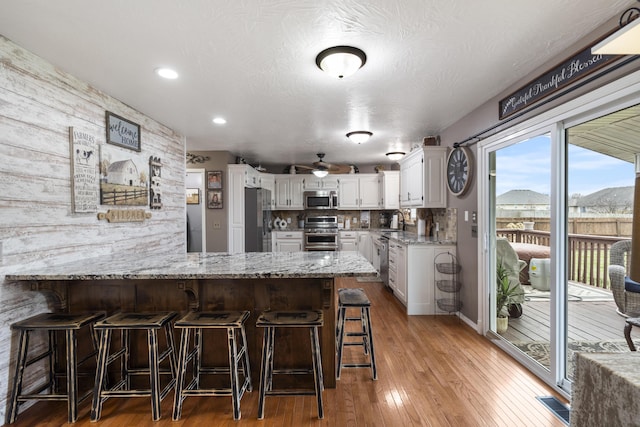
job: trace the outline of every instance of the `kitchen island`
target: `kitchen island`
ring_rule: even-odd
[[[325,383],[325,387],[335,387],[335,292],[342,277],[375,276],[376,272],[372,265],[357,252],[311,252],[277,253],[196,253],[173,255],[139,254],[118,254],[111,257],[89,258],[72,263],[38,268],[21,274],[8,274],[5,278],[6,282],[21,282],[33,291],[44,292],[47,296],[52,310],[60,312],[94,310],[103,310],[110,314],[119,311],[139,312],[172,310],[184,313],[190,310],[250,310],[252,315],[246,323],[250,357],[254,380],[259,378],[261,342],[261,331],[256,330],[255,321],[262,310],[314,309],[323,310],[325,322],[321,334],[321,348]],[[299,331],[292,331],[288,347],[284,346],[280,351],[280,362],[294,365],[307,362],[310,357],[303,352],[308,346],[299,344],[305,337],[296,335]],[[206,356],[214,363],[226,357],[226,347],[220,343],[214,343],[205,348]]]

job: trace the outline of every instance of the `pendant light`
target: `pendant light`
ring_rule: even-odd
[[[640,55],[640,18],[640,9],[637,7],[631,7],[623,12],[619,19],[619,24],[620,28],[590,48],[593,55],[599,54],[606,55]]]

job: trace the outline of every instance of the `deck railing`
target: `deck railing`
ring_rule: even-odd
[[[609,251],[612,244],[625,239],[618,237],[572,234],[568,234],[568,280],[574,281],[605,289],[610,289],[608,276],[609,256]],[[509,241],[534,244],[545,246],[550,246],[550,233],[545,231],[514,229],[499,229],[496,234],[500,237],[506,237]]]

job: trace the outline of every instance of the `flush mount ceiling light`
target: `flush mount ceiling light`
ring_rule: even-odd
[[[221,117],[216,117],[212,120],[214,124],[223,125],[227,123],[226,119],[225,119]]]
[[[591,54],[616,55],[640,55],[640,19],[636,19],[640,16],[640,9],[636,7],[632,7],[624,12],[621,16],[619,21],[620,27],[619,29],[592,47]]]
[[[317,55],[316,59],[316,63],[319,68],[331,75],[341,79],[348,76],[352,75],[366,63],[366,54],[360,49],[349,46],[336,46],[324,50]]]
[[[159,68],[155,69],[156,74],[163,78],[168,79],[177,79],[179,75],[178,74],[175,70],[167,68]]]
[[[394,152],[390,152],[386,153],[386,155],[390,160],[395,161],[400,160],[405,154],[405,152],[401,152],[398,151]]]
[[[372,132],[366,131],[353,131],[346,134],[347,138],[348,138],[353,142],[359,144],[367,142],[372,135]]]

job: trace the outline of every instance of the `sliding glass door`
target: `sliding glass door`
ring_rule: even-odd
[[[618,241],[630,239],[633,217],[633,200],[635,175],[634,166],[635,153],[640,152],[640,107],[634,106],[566,127],[567,175],[567,198],[565,206],[567,226],[567,291],[565,304],[568,328],[566,348],[567,379],[573,379],[573,356],[576,351],[597,352],[611,352],[630,351],[622,335],[625,318],[617,313],[625,310],[623,299],[617,299],[622,308],[617,307],[608,273],[611,246]]]
[[[622,333],[624,326],[624,301],[615,299],[608,272],[611,245],[631,237],[635,168],[634,162],[640,150],[640,105],[615,108],[615,104],[556,120],[548,120],[546,126],[496,139],[480,147],[481,171],[487,171],[478,192],[480,209],[487,218],[484,229],[483,271],[488,304],[485,308],[488,336],[546,381],[569,392],[574,373],[573,360],[577,351],[600,352],[629,351]],[[503,330],[499,316],[508,312],[508,329]],[[506,300],[511,309],[501,310],[505,289],[511,291]]]
[[[553,257],[551,243],[551,160],[552,140],[550,130],[544,130],[509,140],[489,152],[490,162],[493,166],[490,174],[491,226],[489,255],[494,280],[490,281],[490,291],[493,296],[490,308],[492,323],[491,330],[511,345],[513,349],[529,357],[531,362],[548,371],[550,364],[551,320],[551,264]]]

